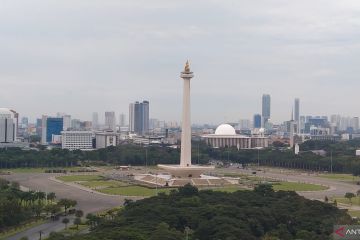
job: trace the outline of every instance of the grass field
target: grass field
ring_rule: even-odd
[[[344,197],[340,197],[338,198],[333,198],[339,203],[346,204],[350,204],[350,203],[349,199],[348,199]],[[351,199],[352,206],[353,205],[358,205],[359,207],[360,203],[360,199],[359,197],[355,197]]]
[[[91,188],[104,187],[104,188],[113,187],[118,187],[125,186],[129,185],[123,182],[111,180],[108,181],[104,180],[95,180],[97,181],[93,181],[81,182],[81,185]]]
[[[320,176],[320,177],[330,179],[345,181],[360,181],[360,177],[357,177],[350,174],[323,174],[321,175]]]
[[[156,189],[152,189],[140,186],[126,186],[124,187],[119,187],[109,188],[99,189],[98,191],[103,193],[115,195],[134,196],[155,196],[156,194]],[[159,188],[158,190],[159,194],[161,192],[169,193],[171,189],[169,188]]]
[[[317,191],[329,189],[327,187],[319,185],[304,183],[286,182],[279,182],[281,183],[273,184],[273,189],[276,191],[282,190],[285,191]]]
[[[348,212],[351,217],[355,217],[360,218],[360,211],[353,210],[349,210]]]
[[[97,175],[70,175],[68,176],[61,176],[56,178],[58,179],[65,182],[69,182],[86,181],[100,181],[105,179],[101,176]]]

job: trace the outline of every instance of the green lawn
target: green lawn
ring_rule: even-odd
[[[56,178],[58,179],[65,182],[69,182],[86,181],[97,181],[104,180],[104,177],[97,175],[70,175],[66,176],[60,176]]]
[[[134,196],[155,196],[156,194],[156,189],[152,189],[140,186],[126,186],[124,187],[119,187],[109,188],[99,189],[98,191],[103,193],[115,195]],[[161,192],[169,193],[171,189],[172,188],[159,188],[158,190],[159,194]]]
[[[329,189],[327,187],[319,185],[304,183],[286,182],[278,182],[280,183],[273,184],[273,189],[276,191],[282,190],[285,191],[317,191]]]
[[[105,180],[97,180],[95,181],[81,182],[81,185],[91,188],[102,187],[107,187],[105,188],[112,187],[116,187],[127,186],[128,184],[123,182],[112,180],[107,181]]]
[[[340,198],[334,198],[338,203],[349,204],[350,204],[350,202],[348,198],[342,197],[338,197]],[[359,197],[355,197],[351,199],[351,201],[352,205],[360,205],[360,199]]]
[[[354,176],[350,174],[323,174],[321,175],[320,176],[320,177],[330,179],[345,181],[360,181],[360,177]]]
[[[349,210],[348,212],[351,217],[355,217],[360,218],[360,211],[353,210]]]

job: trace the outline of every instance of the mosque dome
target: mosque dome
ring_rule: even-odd
[[[231,125],[227,124],[222,124],[218,126],[215,131],[215,135],[236,135],[236,131],[235,130]]]

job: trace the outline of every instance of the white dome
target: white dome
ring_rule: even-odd
[[[236,135],[235,129],[230,125],[228,124],[222,124],[218,126],[215,132],[215,135]]]

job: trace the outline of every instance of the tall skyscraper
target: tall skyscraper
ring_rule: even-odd
[[[63,124],[64,122],[63,126],[63,130],[66,131],[71,128],[71,115],[64,115],[63,118]]]
[[[254,128],[261,128],[262,126],[262,116],[260,114],[256,114],[255,113],[253,122]]]
[[[271,114],[270,108],[271,104],[271,98],[269,94],[263,94],[262,99],[262,114],[263,122],[263,126],[267,123],[270,118]]]
[[[119,123],[120,127],[125,127],[126,125],[126,115],[123,113],[121,113],[119,117]]]
[[[134,103],[130,103],[129,106],[129,130],[130,132],[134,132],[135,128],[135,105]]]
[[[28,126],[29,122],[28,118],[26,117],[22,117],[21,120],[21,124],[26,127]]]
[[[149,131],[149,102],[147,101],[140,102],[136,101],[135,103],[129,105],[129,125],[130,131],[137,133],[139,135],[144,135],[148,133]]]
[[[92,117],[92,128],[93,130],[97,130],[99,129],[99,125],[98,114],[97,112],[93,112]]]
[[[16,121],[14,113],[10,110],[5,108],[0,108],[0,143],[10,143],[15,141],[16,139]]]
[[[359,117],[353,117],[351,120],[351,127],[352,127],[354,132],[357,132],[359,129]]]
[[[142,134],[145,135],[143,134],[148,134],[149,132],[149,101],[143,101],[142,106],[143,113],[142,120],[143,118]]]
[[[81,121],[78,119],[72,119],[71,122],[71,129],[74,130],[81,130]]]
[[[294,119],[296,123],[297,127],[297,132],[299,135],[301,127],[300,124],[300,100],[299,98],[295,98],[294,107]]]
[[[238,129],[241,130],[251,129],[251,121],[248,119],[241,119],[239,120]]]
[[[105,112],[105,127],[112,130],[112,131],[116,131],[116,121],[115,112]]]
[[[51,143],[54,136],[59,136],[61,135],[61,131],[63,131],[63,118],[61,117],[49,117],[45,115],[43,115],[42,118],[42,134],[41,143],[44,145]]]

